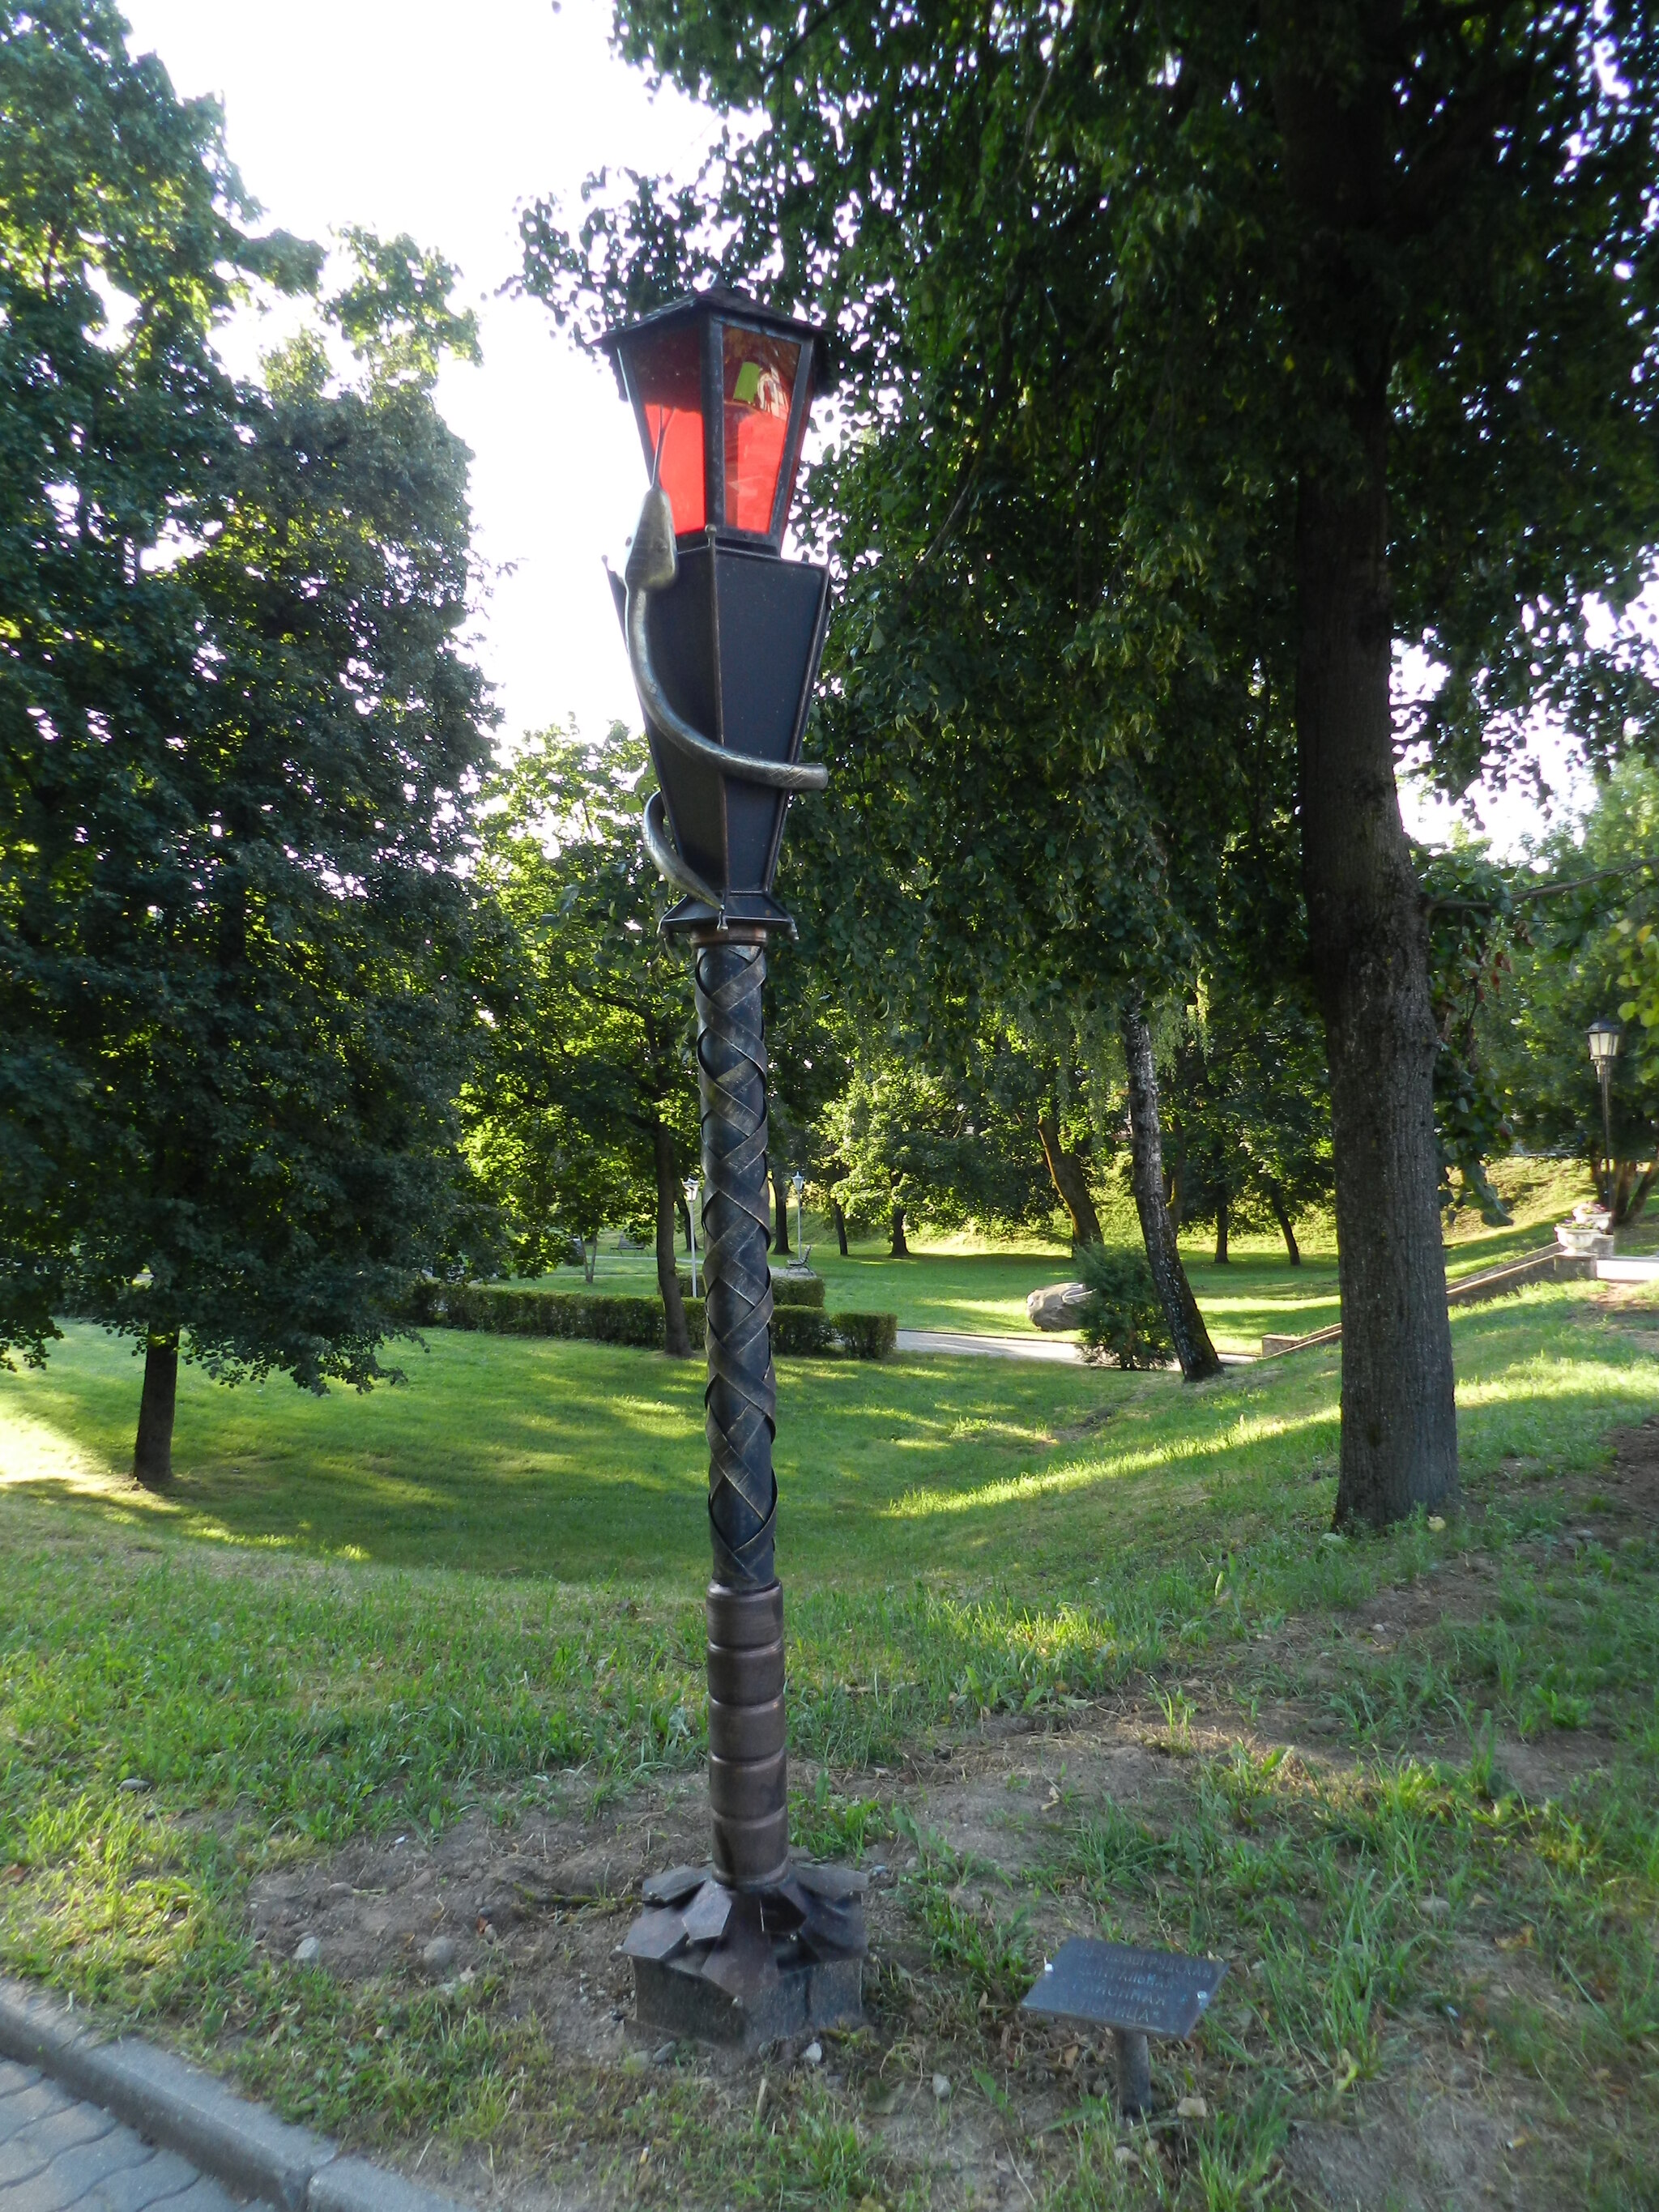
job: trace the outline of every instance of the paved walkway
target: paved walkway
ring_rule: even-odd
[[[33,2068],[0,2059],[0,2203],[7,2212],[234,2212],[241,2203],[174,2152],[155,2147],[96,2106],[78,2100]]]
[[[1002,1358],[1064,1364],[1082,1364],[1082,1346],[1070,1336],[983,1334],[951,1331],[899,1329],[896,1334],[896,1349],[901,1352]],[[1254,1355],[1223,1352],[1219,1356],[1224,1367],[1254,1364]]]
[[[1073,1364],[1081,1363],[1081,1347],[1073,1339],[1059,1336],[1030,1336],[981,1334],[945,1330],[901,1330],[896,1334],[896,1348],[902,1352],[986,1356]]]

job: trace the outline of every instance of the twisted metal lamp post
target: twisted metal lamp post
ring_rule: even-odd
[[[701,1098],[712,1577],[707,1599],[712,1867],[678,1867],[646,1882],[647,1908],[628,1934],[641,2024],[753,2044],[857,2014],[866,1940],[857,1874],[793,1858],[787,1830],[782,1595],[775,1565],[776,1500],[763,990],[769,938],[794,927],[771,894],[788,797],[826,787],[827,770],[799,757],[828,617],[828,572],[781,556],[810,399],[822,382],[823,332],[720,288],[689,296],[605,340],[641,433],[651,478],[622,580],[612,579],[659,786],[644,807],[643,841],[660,873],[684,895],[661,926],[692,945]]]

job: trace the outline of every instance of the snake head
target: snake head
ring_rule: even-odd
[[[672,509],[668,496],[659,484],[653,483],[645,495],[624,568],[624,581],[629,592],[662,591],[673,584],[677,573],[677,559]]]

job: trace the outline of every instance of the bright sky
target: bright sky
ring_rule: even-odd
[[[616,715],[637,721],[637,709],[600,559],[618,553],[645,486],[637,437],[606,368],[590,363],[559,337],[541,305],[496,295],[519,265],[516,209],[549,192],[575,198],[584,176],[605,164],[693,173],[712,131],[707,116],[672,92],[650,98],[642,78],[609,52],[605,0],[125,0],[132,51],[158,52],[179,93],[222,100],[230,155],[271,222],[319,240],[348,222],[412,236],[462,271],[458,296],[480,316],[483,367],[447,367],[437,393],[442,413],[475,453],[471,486],[479,551],[495,580],[479,614],[478,659],[496,687],[507,737],[574,714],[596,734]]]
[[[574,714],[586,732],[639,717],[600,560],[618,556],[644,486],[636,436],[609,374],[558,337],[540,304],[498,295],[520,264],[516,211],[528,199],[555,193],[574,207],[583,178],[605,164],[693,175],[714,126],[702,110],[671,91],[655,96],[609,49],[610,0],[125,0],[134,52],[156,51],[182,94],[213,94],[224,105],[228,150],[272,222],[319,240],[348,222],[412,236],[460,270],[459,298],[480,316],[483,366],[447,368],[437,396],[445,416],[474,451],[471,490],[478,550],[494,580],[478,611],[477,653],[496,691],[507,738]],[[1517,793],[1481,804],[1484,823],[1506,854],[1543,825],[1533,802]],[[1407,787],[1401,791],[1408,823],[1418,835],[1443,839],[1452,819]],[[1546,775],[1565,795],[1573,787],[1557,744],[1544,742]],[[252,343],[228,348],[237,368],[252,367]]]

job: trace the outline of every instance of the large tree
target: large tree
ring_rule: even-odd
[[[489,906],[478,971],[485,1039],[470,1106],[475,1156],[507,1215],[519,1268],[531,1273],[547,1264],[558,1243],[614,1219],[652,1223],[669,1352],[684,1358],[691,1350],[678,1274],[675,1230],[683,1176],[699,1161],[698,1107],[691,994],[683,956],[660,939],[658,927],[672,899],[639,839],[640,793],[647,769],[644,744],[616,726],[603,744],[556,729],[520,746],[490,780],[481,811],[477,878]]]
[[[1466,1054],[1471,1089],[1491,1102],[1486,1118],[1501,1121],[1502,1142],[1513,1138],[1535,1152],[1564,1152],[1583,1158],[1611,1199],[1615,1227],[1635,1222],[1659,1181],[1659,774],[1646,763],[1632,762],[1605,781],[1581,819],[1564,823],[1536,843],[1528,868],[1502,901],[1463,908],[1459,917],[1484,951],[1487,986],[1470,996]],[[1612,1160],[1606,1158],[1599,1085],[1587,1051],[1587,1031],[1593,1020],[1622,1019],[1623,1030],[1609,1093]]]
[[[179,1347],[225,1378],[282,1370],[307,1387],[372,1381],[413,1269],[440,1260],[459,1226],[454,1040],[467,1033],[455,987],[469,900],[455,866],[486,738],[481,681],[458,647],[470,579],[465,451],[442,425],[430,396],[441,350],[473,347],[471,325],[447,306],[450,272],[408,245],[355,240],[349,281],[258,384],[234,385],[213,354],[213,329],[248,271],[314,289],[320,257],[281,239],[256,240],[210,106],[179,102],[155,59],[131,60],[115,11],[95,4],[0,12],[0,1013],[9,1043],[0,1084],[0,1342],[38,1360],[64,1310],[135,1336],[146,1352],[134,1472],[167,1479]],[[328,346],[357,364],[337,375]]]
[[[888,1234],[891,1257],[908,1257],[908,1231],[921,1219],[948,1231],[971,1222],[990,1230],[1051,1228],[1056,1196],[1037,1135],[1037,1124],[1052,1103],[1042,1068],[1006,1030],[974,1038],[958,1054],[929,1065],[912,1038],[860,1054],[845,1089],[823,1115],[824,1134],[845,1178],[836,1185],[836,1199],[854,1224],[879,1227]]]
[[[1047,456],[1053,557],[1073,562],[1083,586],[1076,620],[1038,641],[1059,665],[1104,665],[1137,712],[1164,713],[1168,682],[1252,665],[1293,705],[1296,787],[1312,972],[1327,1033],[1345,1317],[1340,1516],[1382,1523],[1455,1493],[1455,1425],[1440,1243],[1425,914],[1395,792],[1395,744],[1419,738],[1447,788],[1523,763],[1531,712],[1548,704],[1601,755],[1656,729],[1653,674],[1628,629],[1600,629],[1646,581],[1659,516],[1651,326],[1659,28],[1641,7],[1403,0],[1190,0],[1177,6],[913,3],[857,10],[741,0],[621,0],[622,50],[744,117],[697,190],[673,198],[647,181],[624,205],[596,204],[574,241],[542,213],[526,222],[528,276],[563,308],[643,303],[707,265],[836,317],[849,413],[885,460],[908,442],[932,460],[925,527],[907,529],[900,505],[843,550],[884,589],[884,641],[908,648],[914,607],[975,515],[1001,520],[1011,476]],[[1165,716],[1198,803],[1230,773],[1248,718]],[[1018,534],[987,526],[968,590],[1006,643],[1024,570]],[[970,792],[994,808],[1014,787],[970,763],[939,720],[932,779],[907,766],[914,809]],[[1421,646],[1444,678],[1409,732],[1391,714],[1391,658],[1405,642]]]
[[[1301,1264],[1294,1218],[1308,1207],[1328,1206],[1331,1188],[1328,1101],[1322,1036],[1300,994],[1288,990],[1257,997],[1234,963],[1206,969],[1200,995],[1181,1012],[1166,1090],[1170,1133],[1164,1147],[1172,1208],[1182,1226],[1213,1224],[1216,1261],[1227,1263],[1231,1232],[1267,1222],[1278,1226],[1291,1266]]]

